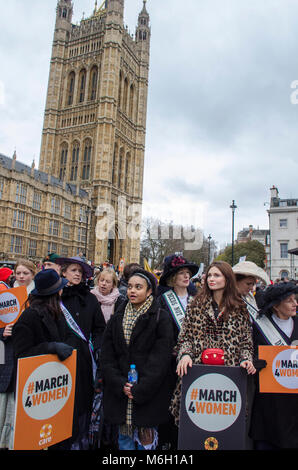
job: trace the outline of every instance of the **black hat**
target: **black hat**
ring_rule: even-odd
[[[56,270],[51,269],[47,269],[41,271],[37,273],[34,279],[35,284],[35,288],[31,292],[32,295],[43,296],[47,296],[52,295],[58,292],[68,283],[68,280],[60,277]]]
[[[166,286],[167,284],[167,279],[181,269],[186,268],[190,271],[192,276],[193,276],[198,272],[199,268],[195,263],[190,262],[186,260],[183,256],[173,254],[168,256],[164,260],[164,267],[162,276],[160,277],[159,284]]]
[[[260,314],[268,313],[273,306],[278,304],[285,299],[293,294],[298,294],[298,286],[291,282],[282,282],[282,283],[271,285],[266,288],[261,297],[260,308]]]
[[[154,296],[156,296],[157,288],[157,279],[152,273],[141,268],[137,268],[133,270],[132,271],[129,275],[128,280],[133,276],[136,275],[138,275],[144,279],[145,279],[149,287],[151,288],[153,297]]]
[[[67,258],[63,258],[61,257],[56,259],[55,263],[60,265],[71,264],[78,264],[82,267],[83,271],[83,277],[85,278],[89,278],[93,276],[93,268],[80,257],[78,256],[74,256],[76,257]]]

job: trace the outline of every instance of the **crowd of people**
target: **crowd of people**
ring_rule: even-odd
[[[49,450],[88,450],[93,449],[132,450],[156,449],[178,450],[179,417],[182,378],[194,364],[213,364],[207,351],[215,351],[223,366],[239,366],[246,371],[248,378],[246,416],[248,449],[265,449],[298,448],[298,411],[296,394],[260,393],[258,385],[258,373],[268,364],[258,357],[258,345],[298,345],[298,321],[296,316],[298,287],[296,282],[285,280],[272,284],[264,271],[252,262],[242,261],[232,267],[224,261],[213,261],[198,279],[199,267],[178,254],[166,256],[160,278],[136,263],[126,264],[121,276],[107,263],[96,270],[81,256],[67,258],[51,253],[45,257],[39,270],[30,260],[19,259],[13,271],[6,267],[0,268],[0,291],[19,286],[25,286],[28,295],[24,310],[15,324],[0,329],[0,339],[5,345],[5,364],[0,365],[0,449],[12,449],[13,443],[17,362],[18,358],[55,353],[62,362],[77,349],[77,368],[72,438],[49,447]],[[128,381],[128,372],[133,363],[139,378],[135,384]]]

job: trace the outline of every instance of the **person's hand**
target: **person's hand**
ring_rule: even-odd
[[[123,389],[124,394],[128,397],[128,398],[133,399],[132,393],[131,392],[132,384],[127,382],[124,386]]]
[[[48,352],[51,354],[57,354],[58,357],[60,361],[64,361],[66,359],[70,356],[71,356],[73,349],[73,347],[65,343],[59,342],[51,342],[49,343],[48,344]]]
[[[190,356],[188,355],[184,355],[180,360],[177,366],[177,367],[176,371],[179,377],[183,377],[182,376],[187,374],[187,367],[192,367],[192,360]]]
[[[251,361],[247,360],[241,362],[240,367],[245,368],[247,370],[247,374],[252,374],[252,375],[256,373],[256,369]]]
[[[12,336],[12,331],[13,325],[7,325],[4,330],[3,333],[3,337],[7,337]]]

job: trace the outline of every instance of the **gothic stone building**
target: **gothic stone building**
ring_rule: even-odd
[[[123,23],[124,0],[106,0],[99,8],[96,1],[92,15],[88,18],[83,18],[79,25],[72,24],[73,5],[70,0],[58,0],[40,155],[39,169],[27,166],[18,161],[15,153],[12,159],[0,154],[0,210],[2,223],[0,229],[2,244],[0,252],[0,259],[15,259],[22,256],[38,261],[52,250],[64,256],[73,256],[86,251],[87,258],[98,264],[108,259],[116,265],[122,257],[128,262],[139,260],[139,247],[146,123],[150,34],[149,19],[145,0],[138,18],[135,37],[132,37]]]
[[[90,211],[88,236],[89,258],[98,263],[107,258],[117,264],[122,257],[129,262],[139,260],[139,248],[145,143],[150,39],[149,17],[145,0],[138,18],[135,37],[131,36],[123,22],[125,0],[106,0],[99,8],[96,1],[93,14],[76,25],[72,24],[73,6],[71,0],[58,0],[55,26],[40,155],[39,170],[67,183],[76,185],[88,193],[90,201]]]

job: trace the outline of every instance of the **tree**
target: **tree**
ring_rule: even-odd
[[[235,260],[234,264],[238,264],[239,258],[246,256],[246,261],[251,261],[258,265],[259,267],[264,268],[265,264],[264,262],[266,258],[266,254],[264,245],[256,240],[250,241],[234,244],[234,260]],[[232,246],[230,245],[225,248],[225,250],[215,260],[222,260],[227,262],[232,266]]]

